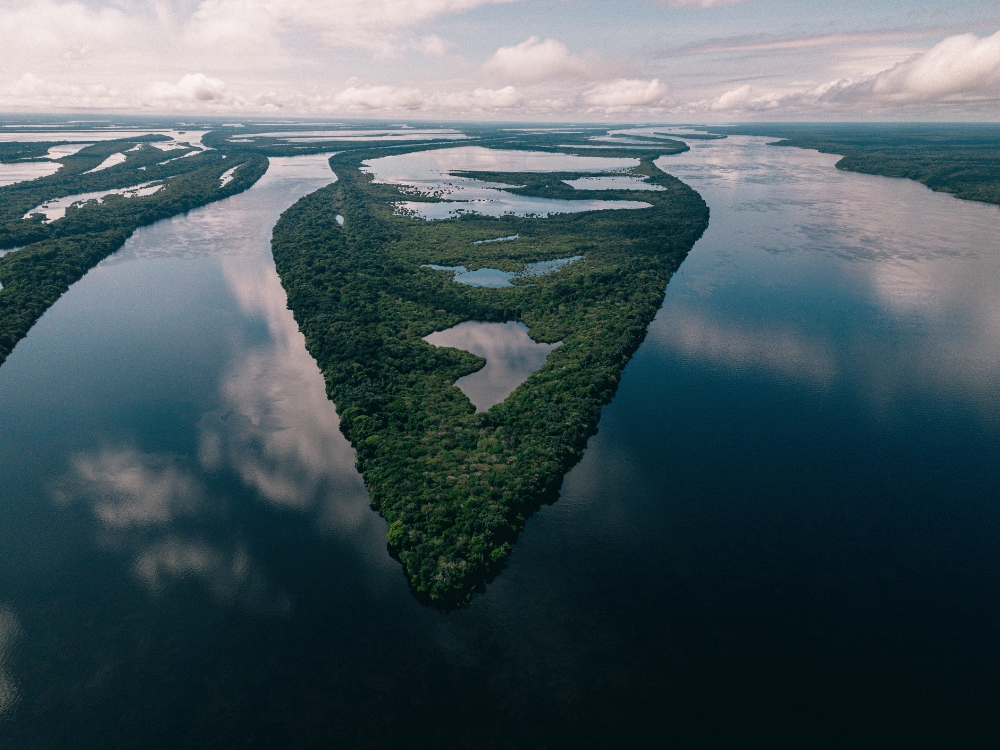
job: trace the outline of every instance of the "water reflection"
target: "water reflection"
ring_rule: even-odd
[[[239,326],[227,331],[228,344],[216,356],[220,364],[214,393],[196,421],[197,447],[195,455],[144,451],[132,442],[73,454],[67,474],[52,489],[60,506],[86,505],[102,526],[101,542],[130,556],[132,575],[154,593],[162,592],[172,580],[197,579],[217,600],[273,611],[287,611],[286,596],[273,590],[235,529],[222,536],[208,530],[227,513],[229,501],[212,488],[224,477],[233,476],[265,503],[312,515],[319,529],[350,533],[370,514],[362,480],[354,467],[354,451],[340,432],[336,409],[326,396],[322,374],[306,350],[270,257],[270,231],[279,214],[292,202],[335,179],[324,155],[272,160],[265,176],[249,191],[138,231],[119,252],[98,267],[127,273],[137,261],[150,270],[165,263],[190,274],[193,264],[211,263],[222,280]],[[209,316],[218,309],[219,297],[205,300]],[[198,325],[198,317],[189,317],[185,325]]]
[[[485,411],[494,405],[501,402],[534,372],[543,366],[549,353],[560,345],[539,343],[532,340],[528,334],[527,326],[519,322],[492,323],[468,321],[443,331],[434,332],[423,339],[434,346],[455,348],[470,352],[486,359],[486,364],[481,370],[458,379],[455,385],[466,394],[479,412]]]
[[[583,258],[582,254],[565,258],[526,264],[523,270],[510,272],[492,268],[482,268],[472,271],[467,270],[464,266],[443,266],[432,264],[423,267],[435,270],[454,272],[453,280],[458,283],[476,287],[495,288],[511,287],[513,279],[535,277],[558,271],[563,267]],[[516,235],[511,238],[501,238],[497,240],[486,240],[492,242],[515,239]]]
[[[563,181],[575,189],[584,190],[627,190],[650,191],[659,191],[666,190],[663,186],[647,182],[645,177],[633,175],[608,175],[610,176],[586,177]]]
[[[718,362],[737,370],[769,369],[777,375],[803,378],[817,384],[850,383],[881,409],[916,392],[967,400],[996,413],[1000,397],[990,383],[1000,367],[1000,303],[995,291],[1000,285],[1000,207],[957,200],[910,181],[847,173],[831,168],[840,157],[765,145],[766,139],[739,137],[708,143],[694,143],[690,152],[660,159],[657,164],[699,189],[714,210],[709,230],[669,289],[671,325],[654,338],[688,357]]]
[[[64,503],[83,500],[90,503],[95,516],[111,529],[124,529],[168,524],[179,515],[201,512],[204,489],[183,464],[181,457],[162,454],[145,454],[129,446],[79,453],[73,457],[71,473],[56,490],[56,499]]]
[[[388,156],[366,162],[363,169],[373,175],[376,182],[409,186],[417,194],[438,198],[440,202],[400,201],[396,207],[401,213],[428,220],[452,218],[466,212],[496,217],[510,215],[545,217],[549,215],[594,210],[641,209],[651,207],[647,202],[634,201],[568,200],[523,196],[507,192],[505,184],[485,182],[452,173],[462,171],[531,172],[600,172],[637,166],[638,159],[591,157],[543,152],[509,151],[492,150],[481,147],[460,147]]]

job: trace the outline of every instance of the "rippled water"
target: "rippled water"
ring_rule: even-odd
[[[267,251],[268,228],[289,203],[333,178],[321,157],[274,161],[263,181],[245,193],[142,230],[55,303],[0,370],[0,744],[11,748],[398,747],[989,747],[996,735],[1000,567],[1000,388],[1000,208],[958,201],[910,182],[837,172],[830,156],[732,138],[699,144],[660,163],[700,191],[712,208],[711,226],[668,287],[666,298],[582,462],[567,475],[559,501],[530,517],[507,568],[466,610],[443,614],[418,604],[385,547],[385,523],[371,508],[315,364],[305,351]]]

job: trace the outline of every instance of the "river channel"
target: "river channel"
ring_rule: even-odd
[[[912,182],[840,172],[828,154],[768,146],[762,138],[702,142],[657,163],[698,190],[712,208],[710,227],[669,285],[664,303],[579,465],[567,475],[559,501],[530,518],[506,570],[464,610],[444,614],[418,603],[385,546],[386,524],[371,508],[319,373],[287,308],[269,251],[270,226],[293,201],[335,179],[323,157],[274,158],[266,176],[247,192],[141,230],[53,305],[0,369],[0,748],[73,748],[704,747],[975,747],[995,738],[1000,648],[1000,207],[963,202]]]

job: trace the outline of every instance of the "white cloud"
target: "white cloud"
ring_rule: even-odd
[[[713,99],[694,103],[688,108],[692,111],[709,111],[730,113],[776,111],[813,113],[818,112],[861,110],[888,110],[915,104],[985,103],[992,107],[1000,100],[1000,32],[982,39],[970,33],[949,37],[931,48],[876,74],[863,77],[859,80],[841,79],[806,88],[761,92],[748,84],[731,90]]]
[[[378,86],[368,86],[361,84],[353,84],[333,97],[334,104],[347,111],[390,110],[412,110],[421,108],[428,102],[427,96],[417,88],[400,88],[386,85]]]
[[[586,103],[594,106],[614,109],[656,105],[666,103],[667,93],[667,87],[657,79],[648,80],[632,79],[620,79],[615,81],[597,84],[583,93],[583,98]]]
[[[523,104],[525,100],[524,96],[512,86],[507,86],[501,89],[478,88],[474,90],[438,96],[435,101],[447,109],[458,110],[499,110],[515,108]]]
[[[582,58],[571,55],[564,44],[554,39],[540,40],[538,36],[533,36],[518,45],[500,48],[483,64],[483,72],[496,77],[521,81],[538,81],[563,77],[576,77],[586,74],[587,65]]]
[[[227,100],[226,87],[225,83],[218,79],[208,77],[201,73],[183,75],[177,84],[158,83],[151,87],[150,96],[154,101],[163,102],[181,102],[185,103],[200,102],[219,102]]]
[[[48,81],[28,72],[10,84],[0,86],[0,108],[29,108],[46,111],[73,108],[81,109],[96,108],[117,109],[123,104],[117,91],[101,84],[83,84]]]
[[[441,38],[435,35],[429,35],[420,38],[411,44],[412,48],[429,57],[441,57],[445,55],[449,46],[447,42]]]
[[[947,38],[930,49],[868,79],[832,91],[826,97],[832,100],[842,100],[854,98],[871,98],[905,102],[937,100],[955,97],[1000,99],[1000,31],[990,37],[980,38],[973,34],[963,34]]]

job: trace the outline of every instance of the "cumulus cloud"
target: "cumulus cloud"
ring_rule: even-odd
[[[150,97],[153,101],[162,102],[180,102],[184,103],[203,102],[221,102],[227,99],[225,83],[221,80],[209,77],[201,73],[184,75],[176,84],[164,83],[158,83],[151,86]]]
[[[563,77],[577,77],[585,74],[587,67],[584,59],[571,55],[564,44],[552,38],[541,40],[538,36],[533,36],[518,45],[499,48],[483,65],[483,73],[500,78],[522,81],[538,81]]]
[[[504,110],[520,106],[526,99],[514,86],[507,86],[499,89],[479,88],[469,91],[427,93],[420,89],[384,85],[374,86],[351,80],[346,88],[332,97],[332,101],[323,106],[327,111],[370,112],[387,112],[425,110],[431,109],[464,113],[472,111]]]
[[[971,33],[949,37],[929,49],[876,74],[856,80],[842,79],[800,89],[771,91],[760,91],[748,84],[729,91],[713,99],[695,103],[690,109],[730,113],[776,111],[828,111],[862,109],[886,109],[916,104],[985,103],[992,105],[1000,101],[1000,31],[983,39]]]
[[[428,98],[421,90],[414,88],[401,88],[387,85],[371,86],[356,83],[349,86],[334,97],[334,104],[348,111],[391,110],[412,110],[421,108],[427,103]]]
[[[667,99],[667,87],[657,79],[648,80],[632,79],[620,79],[610,82],[597,84],[583,93],[583,100],[592,106],[617,109],[664,104]]]
[[[121,107],[124,103],[117,91],[102,84],[83,84],[49,81],[29,72],[9,84],[0,86],[0,107],[13,109],[26,108],[51,111],[70,108],[84,109],[93,108],[113,109]]]
[[[973,34],[965,34],[949,37],[930,49],[868,79],[832,90],[828,95],[828,99],[877,98],[903,102],[922,101],[953,98],[951,97],[1000,99],[1000,31],[990,37],[980,38]]]
[[[523,104],[525,100],[524,96],[512,85],[499,89],[478,88],[474,90],[438,96],[435,101],[447,109],[464,110],[499,110],[515,108]]]

